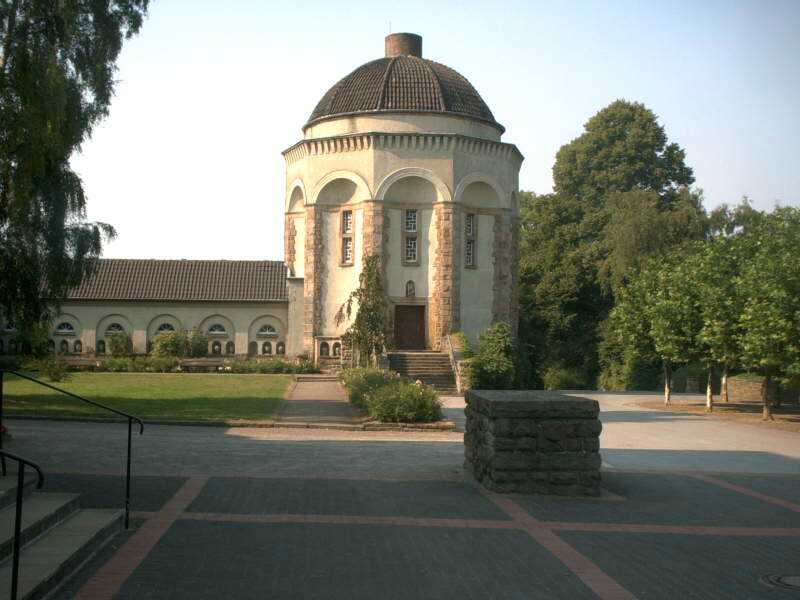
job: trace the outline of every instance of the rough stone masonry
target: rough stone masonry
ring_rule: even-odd
[[[465,466],[480,483],[492,491],[595,496],[600,495],[600,468],[599,437],[602,427],[599,417],[599,403],[594,400],[570,397],[556,392],[536,391],[470,391],[466,392]]]

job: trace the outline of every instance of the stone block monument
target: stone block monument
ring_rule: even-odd
[[[599,405],[597,401],[548,391],[480,391],[468,390],[466,394],[465,466],[480,483],[490,490],[501,492],[510,492],[596,496],[600,495],[600,468],[599,437],[602,427],[599,417]]]

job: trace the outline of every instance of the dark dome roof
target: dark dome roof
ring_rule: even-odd
[[[442,64],[412,55],[398,55],[371,61],[358,68],[334,85],[321,99],[312,113],[306,127],[321,119],[352,114],[382,112],[442,113],[471,118],[486,122],[503,132],[504,128],[496,122],[490,109],[467,79],[454,70]]]

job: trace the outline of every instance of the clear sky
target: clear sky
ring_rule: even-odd
[[[89,194],[89,218],[114,224],[120,237],[106,247],[106,257],[174,258],[282,259],[283,251],[284,162],[280,152],[302,138],[301,127],[328,87],[364,62],[383,56],[383,38],[391,30],[422,34],[424,56],[455,68],[473,83],[507,131],[502,139],[516,144],[525,156],[520,177],[520,189],[544,193],[551,190],[553,161],[558,148],[580,134],[585,120],[617,98],[641,101],[657,114],[670,139],[683,146],[709,208],[748,195],[758,208],[800,204],[800,1],[545,2],[438,2],[434,1],[362,2],[231,0],[154,0],[140,35],[127,42],[120,56],[117,93],[109,115],[73,162]]]

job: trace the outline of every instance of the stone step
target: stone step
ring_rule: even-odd
[[[41,598],[58,586],[65,577],[70,574],[122,528],[123,514],[120,510],[98,509],[76,511],[70,518],[55,526],[23,548],[20,559],[19,586],[19,600],[32,600]],[[12,562],[10,558],[0,564],[0,597],[10,597]]]
[[[0,477],[0,510],[16,502],[17,480],[17,474],[8,469],[6,477]],[[34,490],[36,481],[34,477],[27,473],[23,489],[23,497],[29,496]]]
[[[59,522],[64,520],[79,509],[79,495],[63,493],[34,493],[24,500],[22,505],[21,536],[23,545],[34,539],[42,533]],[[12,504],[0,511],[0,561],[12,555],[13,550],[14,530],[16,504]]]

